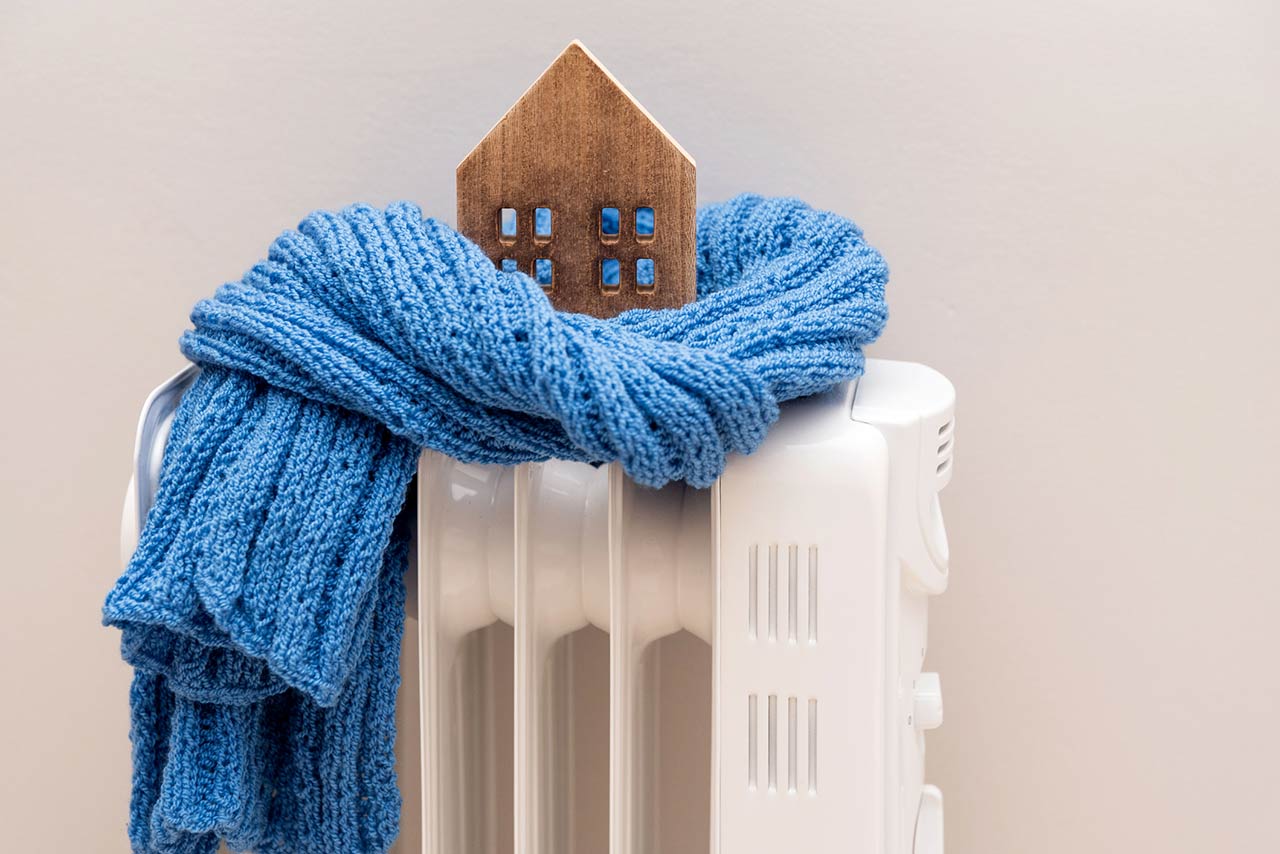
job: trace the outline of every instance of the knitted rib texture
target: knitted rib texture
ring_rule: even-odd
[[[817,392],[862,373],[862,346],[877,338],[885,321],[886,265],[850,221],[792,200],[742,196],[698,212],[697,302],[675,311],[633,310],[608,320],[555,312],[539,286],[525,274],[499,271],[477,246],[408,203],[314,213],[275,241],[266,260],[195,307],[180,346],[203,371],[181,402],[165,452],[157,497],[129,566],[107,598],[103,620],[122,629],[122,655],[136,670],[131,694],[134,773],[129,834],[138,854],[210,854],[221,839],[237,850],[336,854],[385,851],[397,834],[400,802],[394,774],[394,710],[410,525],[402,506],[420,449],[431,448],[465,461],[509,464],[553,458],[619,463],[634,480],[654,487],[675,479],[706,487],[718,477],[730,452],[749,453],[759,445],[784,400]]]

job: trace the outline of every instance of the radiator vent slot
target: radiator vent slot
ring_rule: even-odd
[[[788,550],[788,585],[787,602],[788,606],[787,633],[789,642],[795,645],[797,638],[799,613],[798,604],[798,546],[792,544]]]
[[[796,793],[796,785],[798,764],[797,753],[798,742],[797,731],[798,726],[797,715],[797,697],[788,697],[788,773],[787,777],[788,791],[791,795]]]
[[[808,551],[809,560],[808,565],[808,641],[810,645],[816,645],[817,641],[818,613],[818,549],[817,545],[811,545]]]
[[[809,699],[808,704],[808,726],[807,730],[808,752],[808,794],[812,796],[817,794],[818,745],[817,712],[817,699]]]
[[[770,694],[768,698],[768,785],[770,793],[776,791],[777,787],[778,735],[777,694]]]
[[[774,643],[777,639],[778,605],[778,548],[775,543],[769,546],[768,565],[768,625],[769,641]]]

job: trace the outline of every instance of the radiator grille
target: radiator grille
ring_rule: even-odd
[[[747,715],[748,750],[747,763],[748,772],[747,789],[755,793],[762,788],[758,772],[763,763],[767,775],[763,788],[770,793],[784,792],[792,797],[802,793],[811,797],[817,795],[817,761],[818,753],[817,730],[817,698],[809,698],[806,702],[806,716],[802,718],[800,712],[800,698],[769,693],[766,697],[765,706],[763,761],[761,739],[760,695],[748,694]],[[786,709],[779,709],[784,700]],[[781,768],[784,756],[786,769]],[[801,754],[801,744],[807,747]]]
[[[748,596],[747,607],[747,638],[753,641],[760,639],[761,609],[764,613],[765,641],[771,644],[784,642],[791,646],[816,645],[818,609],[818,546],[810,545],[805,550],[807,565],[801,566],[801,545],[769,543],[763,548],[766,558],[762,565],[760,544],[753,543],[748,550],[746,564]]]

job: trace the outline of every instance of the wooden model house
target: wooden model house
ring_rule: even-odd
[[[544,287],[556,308],[607,317],[634,307],[667,308],[695,299],[695,168],[694,161],[578,40],[571,43],[459,165],[457,171],[458,227],[504,269],[526,272]]]

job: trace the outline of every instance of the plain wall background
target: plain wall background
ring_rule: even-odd
[[[118,518],[138,409],[148,391],[183,364],[175,345],[191,304],[259,259],[274,236],[316,207],[409,198],[452,222],[454,165],[569,40],[578,35],[696,157],[703,202],[745,191],[794,195],[854,217],[891,262],[891,322],[873,355],[925,361],[951,376],[959,391],[957,476],[943,498],[953,547],[952,589],[935,604],[930,664],[943,673],[948,721],[929,740],[929,777],[944,788],[951,853],[1280,851],[1277,626],[1280,622],[1278,383],[1280,296],[1280,6],[1273,1],[1136,0],[924,2],[603,2],[189,3],[160,14],[143,3],[2,2],[0,12],[0,499],[5,565],[0,571],[0,808],[6,849],[28,852],[123,852],[128,783],[126,683],[114,633],[98,626],[100,601],[117,574]]]

